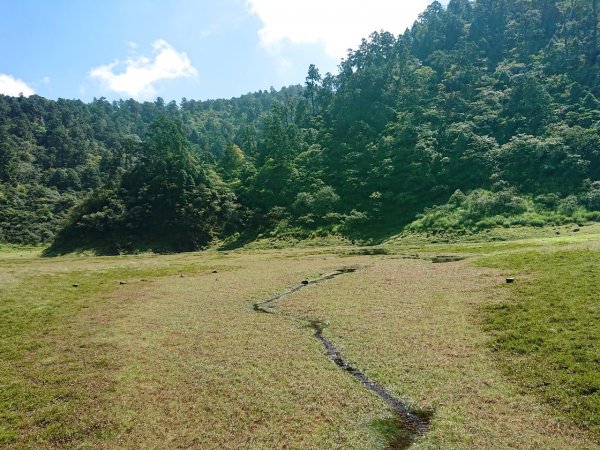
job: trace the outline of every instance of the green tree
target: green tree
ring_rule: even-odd
[[[316,100],[319,94],[320,85],[322,80],[318,68],[313,64],[311,64],[308,69],[308,73],[305,84],[306,88],[304,96],[310,100],[312,114],[314,115],[316,112]]]
[[[232,219],[235,211],[235,198],[211,168],[202,166],[191,152],[189,143],[185,137],[180,122],[162,117],[152,124],[146,137],[138,164],[124,174],[118,186],[100,191],[75,210],[68,224],[58,235],[52,250],[60,251],[69,250],[76,246],[102,248],[112,252],[118,250],[130,251],[142,248],[152,248],[158,250],[191,250],[204,247],[225,228]]]

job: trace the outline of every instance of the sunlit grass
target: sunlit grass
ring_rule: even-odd
[[[505,288],[509,291],[509,300],[487,308],[486,328],[494,334],[493,348],[500,353],[507,374],[526,389],[537,394],[546,402],[581,426],[590,429],[600,440],[600,250],[581,249],[565,251],[531,251],[486,258],[480,264],[509,270],[517,276],[518,282]]]
[[[592,440],[556,417],[551,408],[539,402],[538,398],[509,381],[489,350],[489,337],[482,328],[480,309],[504,301],[503,292],[496,289],[504,282],[504,273],[473,267],[470,260],[445,264],[435,264],[422,260],[399,260],[384,257],[349,278],[340,277],[315,289],[307,289],[281,303],[280,308],[288,314],[321,320],[329,324],[324,333],[339,347],[348,361],[411,405],[433,410],[432,430],[414,444],[416,448],[596,448]]]
[[[581,227],[572,225],[561,227],[543,229],[528,227],[495,230],[466,236],[456,236],[439,239],[429,238],[424,234],[397,236],[384,243],[383,247],[391,253],[407,255],[414,254],[425,257],[443,254],[463,254],[467,256],[474,257],[493,253],[494,254],[520,251],[533,248],[555,247],[564,247],[589,243],[600,246],[600,224],[595,223]]]
[[[387,254],[368,256],[353,253],[352,245],[278,249],[267,247],[173,255],[39,258],[39,249],[0,251],[0,445],[9,448],[151,448],[162,447],[233,448],[384,448],[393,432],[388,425],[392,414],[386,405],[328,360],[306,324],[294,317],[318,318],[329,324],[325,331],[351,363],[413,407],[434,411],[431,431],[416,443],[416,448],[595,448],[595,424],[594,388],[593,357],[597,341],[597,311],[589,299],[597,290],[598,236],[592,226],[575,233],[532,235],[516,241],[421,244],[397,243],[384,245]],[[352,264],[361,270],[302,290],[276,306],[286,317],[257,314],[251,306],[301,281]],[[466,261],[432,265],[429,256],[448,253],[468,254]],[[553,301],[551,310],[535,302],[543,298]],[[505,276],[517,276],[516,285],[504,285]],[[424,259],[402,259],[413,253]],[[542,387],[531,381],[545,380]]]
[[[141,283],[141,278],[161,277],[171,274],[209,272],[209,267],[195,264],[166,265],[141,268],[130,265],[118,267],[119,261],[115,258],[99,267],[89,261],[72,260],[44,262],[23,259],[3,261],[2,272],[6,279],[0,292],[0,352],[2,359],[0,376],[0,443],[17,442],[21,432],[35,430],[36,439],[55,441],[73,440],[87,433],[86,429],[95,428],[104,434],[107,430],[106,424],[90,423],[81,413],[85,410],[86,384],[92,376],[95,388],[106,389],[111,382],[100,369],[110,366],[116,357],[113,346],[107,343],[94,341],[94,336],[101,330],[101,323],[93,321],[86,323],[84,329],[76,329],[76,321],[82,313],[112,306],[102,296],[113,291],[123,282]],[[35,269],[28,271],[28,263]],[[110,418],[101,418],[109,424]],[[81,268],[74,271],[72,265]],[[36,276],[35,271],[44,273]]]
[[[259,315],[250,309],[253,302],[274,294],[305,277],[334,269],[340,262],[335,256],[306,256],[304,261],[266,252],[224,256],[216,253],[147,257],[29,259],[0,261],[0,268],[14,279],[0,293],[0,353],[2,357],[0,377],[1,445],[16,448],[75,447],[140,448],[172,446],[220,448],[261,447],[328,447],[361,448],[376,446],[382,436],[370,424],[373,419],[387,417],[387,408],[330,364],[312,338],[290,324]]]

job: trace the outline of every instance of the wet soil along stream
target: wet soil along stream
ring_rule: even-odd
[[[399,430],[389,440],[389,449],[407,449],[417,437],[427,432],[431,414],[427,413],[412,411],[400,400],[391,395],[387,390],[373,381],[366,375],[358,369],[348,364],[343,358],[331,340],[326,337],[324,333],[325,326],[323,322],[316,320],[310,321],[300,317],[292,317],[297,320],[306,322],[314,331],[314,337],[323,344],[328,358],[340,368],[350,374],[366,388],[385,401],[395,411],[396,419],[390,425]],[[304,280],[299,284],[267,300],[255,303],[252,308],[257,312],[278,315],[276,308],[276,303],[308,286],[314,285],[339,276],[355,272],[357,268],[343,268],[312,280]]]

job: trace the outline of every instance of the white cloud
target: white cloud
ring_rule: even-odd
[[[181,78],[192,78],[197,77],[198,71],[192,64],[185,52],[179,52],[164,40],[160,39],[153,42],[153,54],[151,58],[144,56],[137,56],[129,58],[122,63],[118,60],[106,65],[94,68],[89,72],[89,76],[100,81],[106,89],[121,94],[125,94],[137,99],[147,99],[155,95],[156,91],[155,84],[162,80]],[[134,47],[130,44],[130,50]]]
[[[0,74],[0,94],[11,96],[20,96],[21,94],[27,97],[33,95],[34,95],[34,91],[28,84],[21,80],[17,79],[10,75],[4,74]]]
[[[419,13],[423,12],[432,0],[350,0],[245,0],[251,13],[259,17],[264,26],[259,32],[260,40],[265,47],[275,49],[286,40],[296,43],[322,43],[328,55],[335,58],[345,57],[348,48],[356,48],[362,39],[367,37],[374,31],[384,30],[397,34],[401,33],[417,19]]]

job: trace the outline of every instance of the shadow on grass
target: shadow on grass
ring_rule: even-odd
[[[217,251],[226,251],[235,250],[243,247],[258,239],[258,231],[251,231],[233,235],[226,239],[227,240],[217,247]]]
[[[176,242],[157,239],[130,240],[121,238],[112,240],[106,239],[96,241],[80,242],[66,242],[62,241],[53,243],[47,248],[42,251],[42,257],[54,257],[63,256],[69,254],[91,254],[97,256],[133,255],[142,253],[169,254],[205,250],[207,247],[188,245],[184,245],[180,242]]]

